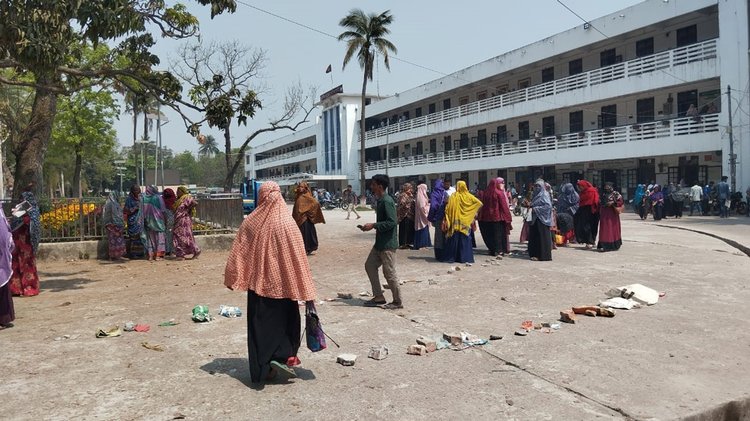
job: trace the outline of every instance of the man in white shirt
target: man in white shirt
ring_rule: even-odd
[[[701,186],[696,181],[690,190],[690,197],[691,203],[690,212],[690,216],[693,216],[693,213],[696,208],[698,209],[698,216],[703,214],[701,203],[703,196],[703,190]]]
[[[444,182],[443,182],[445,190],[449,198],[456,190],[451,184],[451,181],[449,180],[444,180]]]

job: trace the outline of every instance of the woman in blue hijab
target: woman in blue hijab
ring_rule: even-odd
[[[536,261],[547,261],[552,260],[552,239],[550,227],[552,226],[552,201],[550,196],[546,189],[544,180],[538,179],[534,185],[531,207],[532,217],[529,225],[528,242],[528,251],[530,259]]]

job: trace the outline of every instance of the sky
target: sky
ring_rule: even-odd
[[[238,0],[237,12],[230,15],[220,15],[211,20],[208,9],[191,0],[181,0],[200,21],[202,43],[237,40],[248,47],[264,49],[267,54],[267,62],[257,86],[264,86],[260,99],[264,107],[246,126],[232,127],[232,145],[236,148],[254,131],[267,126],[270,120],[281,115],[286,88],[299,82],[305,87],[315,87],[318,95],[341,83],[346,93],[361,93],[362,73],[355,59],[342,72],[342,64],[345,45],[334,38],[344,30],[337,24],[352,8],[357,7],[368,13],[380,13],[389,9],[394,17],[389,38],[398,48],[397,60],[391,60],[390,72],[380,63],[375,72],[373,81],[368,83],[368,93],[387,96],[410,89],[453,72],[582,24],[581,18],[592,20],[638,3],[643,0],[561,0],[572,12],[568,10],[557,0],[483,0],[464,2],[437,0],[400,0],[358,1],[330,0],[314,3],[307,0]],[[165,110],[169,122],[162,126],[163,145],[178,153],[185,151],[197,152],[200,144],[187,133],[181,118],[173,110]],[[177,59],[176,54],[181,42],[160,38],[153,50],[162,60],[160,68],[165,69]],[[116,126],[120,146],[132,145],[132,116],[123,112]],[[249,146],[285,135],[290,131],[277,131],[256,138]],[[223,135],[203,125],[201,133],[215,135],[223,150]],[[334,71],[330,74],[324,74],[329,63]]]

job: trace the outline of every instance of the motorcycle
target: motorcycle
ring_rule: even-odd
[[[748,211],[748,204],[742,200],[743,196],[742,192],[735,192],[731,194],[730,199],[731,204],[730,205],[729,212],[735,211],[739,215],[746,215]]]

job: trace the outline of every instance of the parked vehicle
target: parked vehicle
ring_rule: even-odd
[[[260,187],[261,183],[252,179],[247,179],[241,184],[240,191],[243,201],[243,214],[247,215],[252,212],[255,208],[257,199],[257,193]]]
[[[730,197],[731,202],[730,209],[730,213],[733,211],[740,215],[746,215],[748,211],[748,204],[743,201],[743,196],[742,192],[733,192]]]

